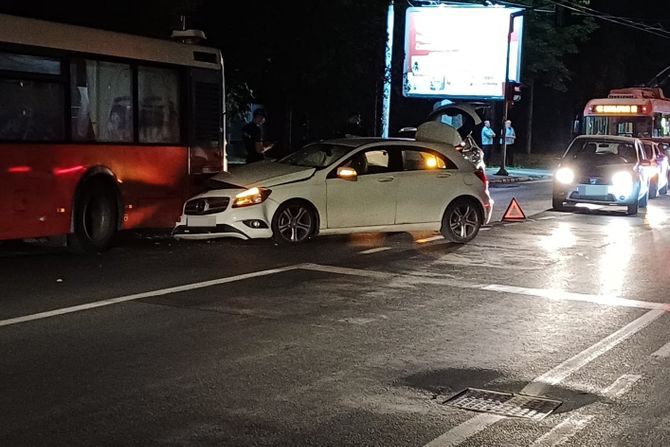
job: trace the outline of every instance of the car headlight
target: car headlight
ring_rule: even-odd
[[[555,179],[560,183],[566,184],[570,184],[574,182],[575,176],[574,172],[571,168],[565,167],[561,167],[563,168],[558,169],[555,175]]]
[[[259,204],[265,201],[272,191],[268,189],[260,187],[254,187],[240,193],[235,196],[232,207],[235,208],[249,206]]]
[[[612,178],[612,183],[615,187],[620,188],[628,188],[632,186],[633,180],[632,176],[629,172],[621,171],[614,174]]]

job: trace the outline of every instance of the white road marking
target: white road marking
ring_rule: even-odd
[[[372,254],[381,252],[393,249],[390,247],[376,247],[378,248],[367,249],[369,250],[360,251],[359,254],[364,255]]]
[[[651,310],[661,310],[670,311],[670,304],[662,303],[634,300],[612,296],[590,294],[571,292],[555,289],[542,289],[521,287],[504,285],[491,284],[481,287],[483,290],[487,290],[514,294],[540,297],[552,300],[575,301],[588,302],[605,305],[648,309]]]
[[[640,375],[625,374],[620,377],[613,383],[609,387],[604,390],[603,394],[608,398],[613,399],[621,396],[628,392],[635,384],[635,383],[641,379]]]
[[[184,285],[160,289],[92,302],[18,317],[2,320],[0,320],[0,327],[13,325],[87,310],[146,298],[166,295],[181,292],[193,290],[265,276],[300,269],[303,265],[300,264],[281,268],[270,269],[207,281],[192,283]]]
[[[436,236],[430,237],[416,240],[415,242],[419,244],[422,244],[435,241],[442,240],[444,239],[444,237],[440,235],[438,235]]]
[[[670,356],[670,342],[668,342],[662,347],[651,355],[651,357],[656,358],[666,358]]]
[[[362,269],[351,268],[317,264],[302,264],[297,268],[307,270],[353,276],[368,277],[378,279],[390,279],[396,276],[395,274],[385,272]]]
[[[562,444],[575,435],[589,424],[594,417],[591,415],[583,416],[579,414],[574,414],[556,426],[550,431],[535,441],[531,447],[553,447]]]
[[[665,314],[665,310],[651,310],[632,322],[613,333],[590,347],[570,358],[551,370],[535,379],[521,391],[522,394],[541,395],[547,385],[556,385],[572,374],[632,336]],[[432,447],[440,447],[457,446],[473,435],[498,422],[503,417],[493,417],[483,418],[479,415],[463,423],[425,445]]]
[[[470,419],[428,443],[423,447],[439,447],[456,446],[464,442],[471,437],[484,430],[488,427],[505,418],[504,416],[492,414],[482,413]]]

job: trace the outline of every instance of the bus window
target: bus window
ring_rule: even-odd
[[[139,66],[138,72],[139,124],[139,141],[143,143],[171,143],[176,144],[181,142],[179,74],[175,69],[153,68]]]
[[[0,108],[0,140],[9,141],[64,141],[64,87],[61,83],[41,81],[31,81],[11,79],[0,79],[0,100],[2,104]]]
[[[655,113],[654,116],[653,126],[653,130],[652,137],[666,137],[670,135],[669,128],[668,116],[664,116],[660,113]]]
[[[72,138],[76,141],[121,142],[132,142],[134,137],[131,72],[131,65],[88,60],[74,60],[71,65],[71,76]]]
[[[0,70],[38,74],[57,75],[61,75],[61,64],[60,60],[56,59],[29,55],[0,52]]]
[[[607,117],[602,117],[587,116],[585,119],[585,135],[608,135],[608,122]]]

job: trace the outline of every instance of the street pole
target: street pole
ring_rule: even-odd
[[[509,74],[510,66],[510,53],[511,41],[514,30],[514,24],[515,18],[523,14],[523,12],[519,13],[514,13],[510,15],[506,56],[505,82],[504,87],[504,99],[503,122],[501,133],[502,143],[503,141],[501,166],[496,175],[505,176],[510,175],[506,169],[507,145],[506,130],[505,123],[508,119],[508,115],[510,103],[513,100],[514,92],[509,88],[510,84],[510,78]],[[518,75],[516,81],[519,81]]]
[[[388,5],[387,16],[387,39],[385,53],[385,67],[382,100],[382,108],[381,119],[382,137],[386,138],[389,136],[390,120],[391,95],[392,79],[391,75],[392,71],[392,59],[394,31],[394,2],[391,0]]]

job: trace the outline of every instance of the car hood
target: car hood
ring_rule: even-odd
[[[223,188],[232,187],[249,188],[257,186],[261,186],[270,187],[292,182],[303,180],[310,178],[316,170],[315,168],[291,165],[268,161],[262,161],[238,167],[229,172],[223,172],[218,174],[211,179],[214,183],[214,187],[218,185]]]

